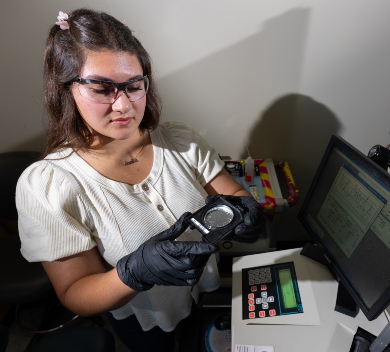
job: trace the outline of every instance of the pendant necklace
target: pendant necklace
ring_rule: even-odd
[[[144,148],[145,144],[144,143],[144,133],[142,136],[142,146],[138,153],[137,153],[135,157],[131,158],[129,161],[116,159],[101,155],[100,157],[103,157],[109,159],[118,161],[122,163],[123,163],[124,166],[127,166],[138,162],[139,161],[137,158]],[[93,157],[97,159],[99,159],[99,157],[95,156],[92,155],[94,154],[89,154]]]
[[[144,147],[144,136],[143,134],[143,139],[142,146],[140,150],[135,157],[128,161],[123,160],[122,163],[123,161],[124,166],[127,166],[135,163],[139,161],[137,158],[138,156],[142,151]]]

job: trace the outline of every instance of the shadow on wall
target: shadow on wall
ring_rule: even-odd
[[[277,161],[287,161],[294,166],[294,177],[298,178],[302,184],[300,190],[307,189],[315,172],[331,136],[340,132],[341,125],[334,113],[324,105],[307,96],[298,94],[289,94],[273,102],[262,114],[259,118],[258,122],[253,128],[248,140],[250,141],[248,147],[252,154],[271,158]],[[303,187],[305,183],[307,187]]]
[[[294,9],[267,21],[258,33],[174,73],[162,78],[158,82],[164,105],[164,119],[184,121],[197,130],[223,155],[229,155],[235,158],[245,158],[247,153],[243,140],[247,143],[252,157],[269,157],[276,161],[288,161],[300,193],[302,202],[331,135],[339,133],[341,127],[335,114],[322,104],[307,96],[288,93],[299,91],[308,24],[311,10],[304,8]],[[285,211],[280,239],[301,239],[307,235],[296,218],[300,207],[300,201],[297,205]]]
[[[300,193],[300,200],[298,204],[284,212],[280,240],[297,239],[305,239],[305,231],[298,221],[297,216],[302,202],[306,194],[330,139],[333,134],[339,135],[342,127],[336,116],[329,108],[307,96],[296,94],[289,94],[277,100],[263,113],[250,136],[249,150],[255,155],[260,155],[271,158],[275,161],[287,161],[290,165],[293,176]]]
[[[21,141],[11,147],[6,151],[35,151],[42,152],[45,150],[46,146],[46,137],[44,133],[37,135],[28,139]]]
[[[278,96],[299,90],[305,42],[310,10],[303,8],[298,8],[287,12],[275,18],[266,21],[259,32],[233,45],[211,55],[189,66],[160,79],[158,84],[163,100],[163,120],[178,120],[189,124],[197,130],[223,155],[230,155],[234,158],[243,157],[245,153],[237,154],[244,146],[243,138],[249,143],[248,136],[259,118],[259,112]],[[171,55],[181,55],[179,49]]]

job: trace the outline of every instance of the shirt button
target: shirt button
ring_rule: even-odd
[[[149,189],[148,185],[147,184],[143,184],[142,187],[142,188],[144,191],[148,191]]]
[[[163,206],[159,204],[157,207],[157,208],[159,211],[163,211],[164,209],[164,207]]]

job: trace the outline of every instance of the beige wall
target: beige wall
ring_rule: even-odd
[[[143,43],[152,56],[164,105],[164,118],[184,121],[199,130],[221,154],[237,158],[246,156],[243,138],[247,141],[252,157],[271,157],[275,160],[288,160],[303,198],[331,134],[339,134],[365,153],[373,144],[389,144],[390,82],[390,2],[386,0],[279,0],[275,1],[255,0],[153,0],[77,0],[60,1],[56,0],[2,0],[0,6],[1,88],[0,152],[24,149],[42,149],[44,145],[41,102],[42,96],[41,62],[45,39],[49,26],[55,22],[59,10],[68,12],[75,8],[84,6],[106,11],[127,23]],[[299,205],[285,211],[285,238],[302,238],[304,232],[296,220]]]

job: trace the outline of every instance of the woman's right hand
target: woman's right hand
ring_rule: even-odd
[[[211,254],[218,251],[218,247],[209,243],[193,241],[173,241],[187,229],[190,223],[186,220],[191,214],[185,212],[176,223],[167,230],[162,232],[146,241],[135,251],[119,260],[116,266],[119,278],[128,286],[137,291],[144,291],[150,289],[155,285],[174,286],[193,286],[199,281],[205,266]]]

